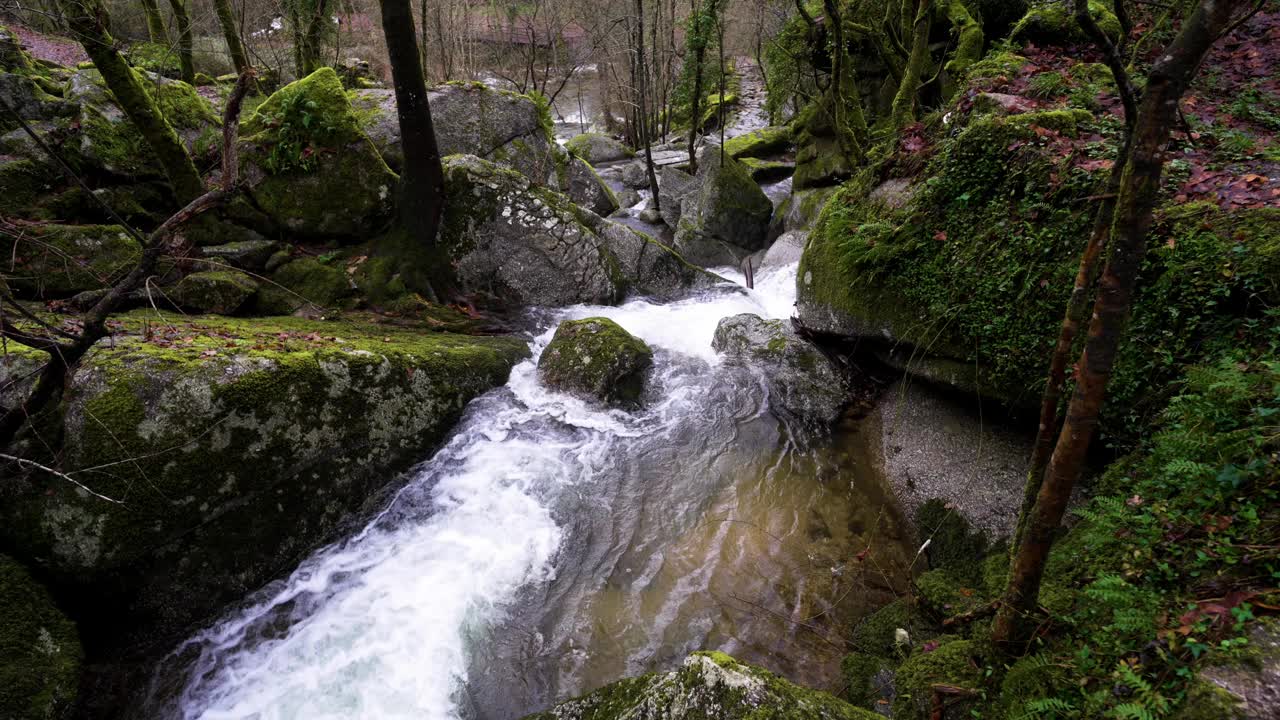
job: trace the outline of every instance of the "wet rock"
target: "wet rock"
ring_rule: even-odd
[[[538,361],[538,370],[542,381],[550,387],[585,397],[597,399],[609,404],[630,407],[639,405],[648,371],[652,364],[653,354],[648,345],[607,318],[594,317],[562,322]]]
[[[170,345],[145,341],[141,334],[118,334],[92,351],[70,381],[60,408],[67,443],[56,467],[69,472],[91,467],[111,469],[79,475],[96,493],[128,500],[124,505],[110,504],[45,473],[13,478],[0,514],[0,543],[21,550],[24,563],[38,558],[45,574],[80,606],[66,608],[96,631],[99,647],[172,637],[271,580],[326,538],[400,472],[423,458],[445,437],[470,399],[506,381],[511,366],[528,353],[524,341],[515,338],[473,337],[343,322],[204,317],[193,323],[170,315],[165,320],[187,341]]]
[[[1210,666],[1202,670],[1189,693],[1188,700],[1181,713],[1175,716],[1177,720],[1208,720],[1213,717],[1228,720],[1280,720],[1280,621],[1265,618],[1248,625],[1249,645],[1239,662]]]
[[[837,188],[827,187],[804,190],[795,190],[785,198],[775,212],[770,224],[769,233],[770,237],[776,237],[786,232],[796,230],[808,230],[816,220],[826,202],[835,192]]]
[[[785,152],[791,145],[791,134],[788,127],[771,126],[756,130],[746,134],[726,140],[725,149],[731,156],[738,159],[749,158],[763,158]]]
[[[784,233],[764,253],[757,265],[757,269],[776,268],[798,263],[809,235],[808,231],[797,230]]]
[[[798,335],[787,320],[766,320],[751,314],[741,314],[720,320],[713,338],[713,348],[727,358],[759,369],[769,389],[771,409],[781,415],[817,427],[826,427],[837,419],[847,400],[843,375],[834,363],[812,344]]]
[[[640,202],[641,198],[640,194],[634,189],[628,188],[614,194],[618,202],[619,208],[624,209],[631,208]]]
[[[666,166],[659,169],[658,173],[659,187],[659,197],[662,219],[671,228],[677,227],[681,214],[682,199],[696,189],[698,185],[696,178],[682,170],[670,166]]]
[[[804,718],[808,720],[878,720],[878,715],[854,707],[831,695],[795,685],[762,669],[741,663],[720,652],[700,652],[689,656],[678,669],[622,680],[524,720],[665,720],[669,718],[715,718],[719,720],[753,720],[759,718]]]
[[[697,192],[690,191],[680,199],[678,222],[675,227],[674,247],[689,261],[707,266],[718,264],[734,265],[751,252],[765,247],[773,206],[742,163],[730,157],[722,158],[720,152],[707,152],[700,163],[696,178],[698,185]]]
[[[565,148],[571,153],[585,160],[592,165],[626,159],[636,156],[633,151],[617,140],[607,135],[599,133],[585,133],[573,137],[565,143]]]
[[[660,276],[665,281],[675,274],[693,283],[700,275],[667,248],[578,207],[565,196],[548,188],[534,185],[516,171],[470,156],[451,156],[444,161],[448,198],[442,232],[463,291],[475,295],[482,303],[505,307],[528,305],[558,306],[576,303],[608,304],[618,301],[629,291],[644,293],[654,291],[653,279]],[[650,267],[669,268],[669,272],[648,272]],[[625,258],[645,258],[643,267]]]
[[[795,170],[795,163],[777,160],[763,160],[755,158],[743,158],[741,161],[748,170],[753,180],[759,183],[769,183],[784,179],[792,175]]]
[[[620,202],[613,192],[601,179],[589,164],[577,156],[569,156],[563,159],[566,169],[564,182],[560,184],[560,189],[574,202],[586,209],[600,216],[608,216],[620,207]]]
[[[333,68],[324,68],[273,93],[242,126],[242,159],[250,197],[273,223],[303,237],[352,241],[369,237],[387,224],[391,219],[398,180],[366,135]]]
[[[33,226],[20,235],[0,232],[0,255],[6,259],[6,281],[13,290],[23,296],[35,298],[61,298],[85,291],[107,287],[133,267],[141,256],[141,245],[118,225],[84,225],[80,226],[48,224]]]
[[[169,294],[178,305],[187,310],[199,313],[210,313],[224,315],[231,315],[244,306],[257,289],[257,283],[246,274],[232,270],[218,270],[193,273],[182,278]]]
[[[636,189],[648,189],[649,185],[648,177],[646,167],[643,162],[636,162],[625,165],[622,169],[620,179],[623,185],[629,188]]]
[[[78,693],[82,652],[75,625],[57,608],[48,592],[14,559],[0,554],[0,717],[15,720],[35,720],[66,716]]]
[[[656,224],[663,221],[661,213],[657,209],[650,207],[646,207],[638,213],[637,217],[643,222],[651,224]]]

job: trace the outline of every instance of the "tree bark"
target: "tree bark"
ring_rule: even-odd
[[[634,5],[639,25],[637,51],[637,64],[640,69],[639,75],[640,123],[640,139],[644,148],[647,177],[651,192],[653,207],[660,210],[658,186],[652,156],[648,109],[648,93],[647,72],[645,68],[644,15],[643,0],[635,0]]]
[[[401,265],[400,270],[407,283],[433,300],[448,296],[453,291],[449,266],[439,254],[437,236],[445,199],[444,175],[437,143],[418,49],[410,0],[381,0],[382,24],[390,62],[405,160],[400,189],[400,231],[390,249]]]
[[[169,0],[178,34],[178,52],[180,65],[181,79],[190,84],[194,84],[193,39],[190,19],[187,9],[185,0]]]
[[[168,123],[143,84],[141,79],[115,48],[115,42],[107,30],[108,16],[105,9],[95,0],[61,0],[61,7],[71,29],[102,76],[106,84],[129,119],[137,128],[156,156],[168,179],[179,202],[185,205],[204,193],[204,184],[189,155],[176,133]]]
[[[933,0],[919,0],[912,29],[912,43],[899,87],[892,104],[891,117],[893,127],[902,128],[914,121],[917,95],[929,61],[928,38]],[[910,5],[910,0],[904,0],[904,5]]]
[[[156,0],[141,0],[148,31],[150,42],[166,45],[168,44],[168,40],[166,28]]]
[[[230,0],[213,0],[216,13],[234,66],[237,74],[241,74],[250,67],[246,51],[238,30],[233,9]]]
[[[706,0],[701,8],[695,9],[689,34],[689,49],[693,52],[692,67],[694,86],[691,100],[690,131],[688,142],[689,170],[690,174],[696,174],[697,170],[695,147],[699,130],[703,87],[703,72],[707,39],[709,16],[715,13],[715,0]]]
[[[1177,119],[1180,100],[1213,44],[1231,27],[1233,13],[1248,4],[1243,0],[1202,0],[1175,39],[1152,66],[1138,110],[1129,157],[1124,169],[1111,227],[1112,239],[1094,307],[1085,347],[1079,361],[1077,382],[1062,428],[1034,506],[1026,522],[1001,605],[993,624],[993,642],[1012,647],[1026,640],[1029,619],[1034,616],[1045,565],[1069,497],[1081,471],[1096,426],[1130,306],[1158,196],[1166,144]]]

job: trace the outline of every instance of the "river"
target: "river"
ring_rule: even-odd
[[[795,265],[760,273],[755,290],[725,285],[662,305],[639,298],[617,307],[578,306],[542,312],[530,342],[535,358],[515,367],[506,386],[473,401],[448,444],[410,473],[407,482],[362,530],[315,553],[294,571],[182,645],[158,670],[146,716],[181,718],[391,718],[496,720],[514,718],[621,677],[673,665],[693,649],[721,649],[814,685],[834,686],[847,622],[886,600],[897,579],[864,568],[868,548],[880,567],[903,564],[902,525],[890,496],[869,467],[867,441],[852,422],[828,438],[793,432],[768,412],[768,392],[755,371],[723,364],[710,346],[719,319],[742,312],[787,318],[794,302]],[[603,409],[546,389],[537,381],[536,358],[561,319],[606,315],[653,346],[656,358],[645,409],[632,413]]]

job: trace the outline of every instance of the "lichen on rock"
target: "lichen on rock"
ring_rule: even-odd
[[[612,320],[600,316],[578,320],[567,320],[561,323],[539,359],[538,369],[541,379],[550,387],[615,405],[630,407],[639,405],[644,391],[646,375],[653,362],[653,352],[644,341],[632,335]]]

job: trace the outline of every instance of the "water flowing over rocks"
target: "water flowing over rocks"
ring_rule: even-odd
[[[801,337],[786,320],[766,320],[750,313],[724,318],[716,328],[713,345],[717,352],[760,370],[769,389],[771,409],[784,415],[816,427],[828,426],[837,419],[846,401],[845,381],[838,367],[817,348]]]
[[[550,387],[581,395],[624,407],[638,405],[644,390],[646,373],[653,364],[653,353],[649,346],[607,318],[595,317],[562,322],[540,358],[538,366],[540,378]]]

